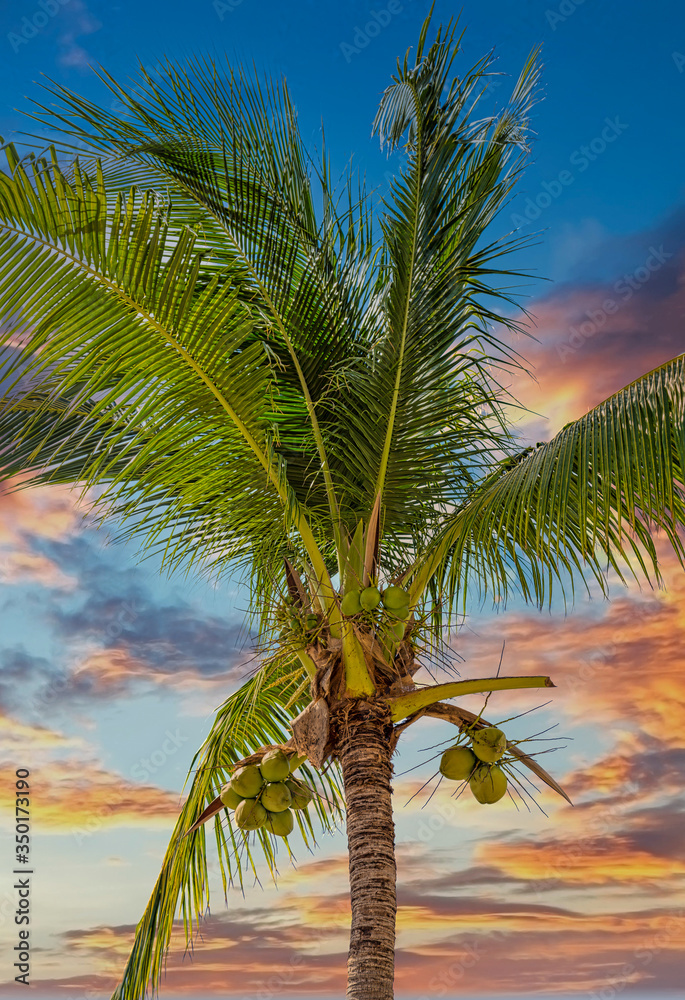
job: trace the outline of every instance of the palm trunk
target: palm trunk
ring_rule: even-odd
[[[347,997],[351,1000],[393,1000],[396,899],[396,869],[390,780],[392,772],[390,743],[392,724],[387,706],[358,700],[347,705],[348,711],[338,727],[338,753],[341,761],[347,807],[347,828],[352,919],[348,963],[348,982]]]

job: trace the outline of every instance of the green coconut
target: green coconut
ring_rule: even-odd
[[[305,809],[314,796],[311,789],[302,782],[296,779],[291,778],[285,783],[291,795],[291,808],[298,810]]]
[[[269,831],[277,836],[286,837],[293,831],[294,825],[294,819],[293,814],[289,808],[279,812],[268,812],[265,826]]]
[[[259,766],[260,771],[263,779],[268,782],[280,782],[286,779],[290,773],[290,768],[287,756],[282,750],[277,749],[266,752]]]
[[[472,747],[473,751],[480,760],[489,763],[499,760],[503,755],[507,746],[507,739],[503,731],[495,727],[488,727],[475,731],[472,736]]]
[[[222,788],[219,796],[224,806],[230,809],[235,809],[243,799],[244,797],[240,795],[233,789],[229,783]]]
[[[248,831],[257,830],[265,825],[267,818],[267,811],[261,803],[255,799],[251,798],[247,798],[240,802],[236,808],[234,814],[236,824],[241,830]]]
[[[445,751],[442,756],[440,766],[440,772],[447,778],[451,780],[460,781],[468,779],[479,762],[472,750],[465,746],[455,746]]]
[[[277,813],[286,810],[291,804],[292,798],[290,790],[284,782],[276,782],[266,786],[261,796],[261,801],[265,808],[271,812]]]
[[[341,609],[343,614],[347,616],[358,614],[362,609],[360,601],[360,594],[359,590],[349,590],[344,596],[341,603]]]
[[[507,788],[507,777],[499,766],[488,767],[484,765],[480,765],[469,780],[469,785],[472,792],[477,801],[483,804],[491,804],[497,802],[505,795]]]
[[[304,755],[293,754],[289,758],[289,769],[291,773],[298,769],[308,758]]]
[[[404,637],[406,629],[406,623],[403,621],[394,622],[391,626],[391,631],[396,640],[402,641]]]
[[[231,778],[230,785],[233,790],[240,796],[245,799],[254,798],[258,795],[264,785],[264,781],[257,765],[247,765],[238,769]]]
[[[359,598],[362,608],[368,611],[372,611],[378,607],[381,599],[380,591],[373,585],[362,590]]]
[[[311,613],[306,616],[306,626],[308,630],[315,630],[318,626],[319,622],[318,618],[316,614]]]
[[[384,589],[382,596],[383,605],[387,610],[398,613],[397,617],[403,617],[408,610],[409,604],[409,595],[403,588],[395,586],[390,586]]]

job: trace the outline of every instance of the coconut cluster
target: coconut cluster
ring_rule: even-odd
[[[352,589],[347,591],[342,598],[341,607],[342,613],[346,616],[354,616],[363,612],[375,612],[382,605],[391,622],[391,630],[399,641],[403,638],[405,630],[405,624],[410,612],[409,595],[403,588],[396,586],[389,586],[381,592],[376,586],[372,585],[362,589]]]
[[[221,789],[220,798],[225,807],[234,810],[234,817],[237,827],[246,832],[263,828],[280,837],[287,837],[294,828],[293,810],[305,810],[313,796],[311,789],[302,781],[294,777],[292,773],[305,759],[294,755],[289,758],[281,749],[267,751],[259,764],[248,764],[236,770],[228,784]]]
[[[440,771],[443,776],[453,781],[468,781],[470,789],[477,801],[483,804],[490,804],[498,801],[505,795],[508,785],[506,774],[497,763],[503,756],[507,747],[507,739],[503,731],[494,726],[472,731],[470,738],[471,746],[457,745],[445,751],[441,758]]]
[[[295,604],[292,597],[288,596],[278,610],[277,619],[282,627],[279,636],[282,641],[294,637],[301,641],[310,642],[314,639],[321,626],[322,622],[319,617],[311,611],[307,611]]]

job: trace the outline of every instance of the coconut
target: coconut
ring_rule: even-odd
[[[406,623],[403,621],[394,622],[391,626],[391,631],[394,637],[399,641],[403,640],[406,629]]]
[[[289,769],[291,773],[301,766],[308,758],[304,755],[292,754],[289,759]]]
[[[240,802],[235,811],[234,816],[236,824],[241,830],[250,831],[263,827],[267,819],[267,811],[262,804],[255,799],[251,798],[247,798]]]
[[[287,786],[284,782],[276,782],[266,786],[261,796],[261,801],[265,808],[271,812],[281,812],[288,808],[291,804],[292,798],[291,793]]]
[[[293,831],[294,825],[294,819],[293,814],[290,809],[285,809],[284,811],[267,813],[267,820],[265,826],[270,832],[278,836],[286,837]]]
[[[287,757],[283,751],[277,750],[268,751],[264,756],[259,766],[260,771],[263,779],[268,782],[279,782],[284,780],[290,775],[290,769]]]
[[[447,778],[451,780],[460,781],[468,779],[478,764],[478,759],[475,755],[472,750],[465,746],[455,746],[445,751],[442,756],[440,766],[440,772]]]
[[[306,616],[306,626],[309,631],[313,630],[317,628],[319,623],[318,618],[316,614],[311,613]]]
[[[499,766],[488,767],[484,765],[480,765],[469,780],[469,786],[475,798],[482,804],[489,804],[497,802],[505,795],[507,788],[507,777]]]
[[[262,789],[264,782],[258,765],[247,765],[236,770],[231,779],[230,784],[231,788],[239,795],[243,798],[255,798]]]
[[[341,603],[341,609],[343,614],[347,616],[358,614],[362,608],[360,601],[360,592],[357,590],[349,590],[344,596]]]
[[[361,593],[359,598],[362,608],[368,611],[372,611],[379,605],[381,598],[380,592],[377,587],[371,586],[364,589]]]
[[[409,605],[405,605],[398,609],[386,609],[386,613],[393,622],[397,622],[404,623],[410,617],[410,610]]]
[[[395,586],[390,586],[384,589],[382,596],[383,605],[387,610],[398,613],[396,617],[404,617],[409,605],[409,595],[403,588]]]
[[[291,778],[285,783],[291,794],[291,808],[298,810],[305,809],[312,799],[313,795],[312,791],[302,782],[296,779]]]
[[[473,751],[480,760],[490,763],[497,761],[503,756],[507,746],[507,739],[503,731],[495,727],[488,727],[476,731],[472,735],[472,747]]]
[[[243,796],[241,796],[233,789],[230,784],[230,783],[222,787],[220,794],[221,801],[226,808],[235,809],[242,800],[243,802]]]

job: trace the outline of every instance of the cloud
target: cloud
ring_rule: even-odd
[[[512,388],[519,401],[540,416],[524,416],[518,431],[531,440],[551,438],[565,423],[576,419],[622,387],[683,351],[683,318],[685,314],[685,212],[677,212],[652,232],[635,234],[632,239],[604,240],[600,254],[607,277],[598,281],[596,264],[591,273],[581,272],[576,280],[555,287],[553,291],[530,304],[532,320],[527,329],[540,343],[523,336],[514,338],[514,345],[533,367],[536,382],[524,376],[516,379]]]
[[[0,710],[0,759],[7,763],[23,759],[28,755],[35,760],[35,754],[46,751],[84,748],[84,742],[80,738],[67,735],[46,727],[27,724],[13,718]]]
[[[44,539],[63,540],[74,535],[82,514],[77,505],[77,491],[63,486],[37,486],[13,492],[27,477],[17,476],[0,483],[0,545],[12,548],[17,547],[22,551],[28,535]]]
[[[80,0],[72,0],[69,7],[70,21],[70,29],[58,35],[58,53],[57,60],[60,65],[65,67],[88,68],[95,59],[79,42],[82,36],[88,36],[101,30],[103,26],[101,22],[92,15],[85,3]]]
[[[44,556],[29,552],[14,551],[5,555],[0,550],[0,583],[11,585],[28,584],[33,583],[47,588],[73,591],[78,584],[77,578],[63,573],[55,562]]]
[[[57,760],[43,765],[32,779],[32,819],[39,832],[71,832],[80,840],[97,832],[117,827],[138,827],[170,829],[178,816],[182,803],[179,795],[152,785],[133,782],[91,760]]]
[[[0,700],[25,712],[39,712],[47,703],[54,707],[163,688],[188,696],[187,711],[206,711],[231,683],[244,680],[256,658],[249,645],[250,637],[235,618],[223,618],[197,610],[186,600],[164,603],[155,602],[137,567],[120,567],[93,545],[88,535],[74,535],[64,540],[58,537],[65,526],[60,520],[46,523],[44,538],[29,533],[34,524],[35,509],[24,504],[14,520],[23,527],[14,537],[25,537],[36,551],[16,551],[5,558],[6,578],[53,586],[49,595],[40,601],[41,622],[50,628],[64,651],[62,662],[48,662],[17,648],[0,653]],[[10,682],[20,668],[23,692],[31,697],[18,698]]]
[[[486,676],[499,659],[503,640],[507,643],[503,669],[507,674],[549,674],[559,690],[553,693],[554,711],[577,723],[600,727],[604,739],[624,731],[639,733],[663,747],[685,747],[685,692],[683,688],[683,649],[685,645],[685,574],[666,544],[657,543],[666,589],[641,593],[632,588],[610,602],[595,601],[577,607],[566,616],[514,611],[498,616],[496,631],[483,625],[483,635],[476,634],[475,627],[460,630],[452,644],[465,660],[462,676]],[[531,692],[511,692],[493,697],[488,715],[491,719],[502,718],[506,699],[506,714],[531,705]]]
[[[441,922],[441,936],[397,948],[396,991],[418,996],[470,994],[539,995],[591,992],[622,983],[621,989],[640,984],[653,991],[678,988],[682,967],[680,948],[685,922],[682,912],[671,909],[634,910],[620,915],[600,911],[588,916],[546,908],[510,907],[495,898],[477,903],[430,898],[421,904],[435,925]],[[339,995],[344,992],[346,949],[339,947],[324,916],[314,932],[290,900],[270,908],[236,908],[203,921],[201,952],[195,951],[195,962],[183,955],[182,938],[177,929],[164,980],[165,994],[174,997],[255,995],[266,1000],[274,996]],[[82,975],[35,983],[36,989],[58,994],[67,983],[73,989],[90,989],[91,1000],[105,1000],[124,964],[133,936],[133,925],[68,931],[61,939],[66,962],[82,970],[89,962],[114,973],[111,977]]]

